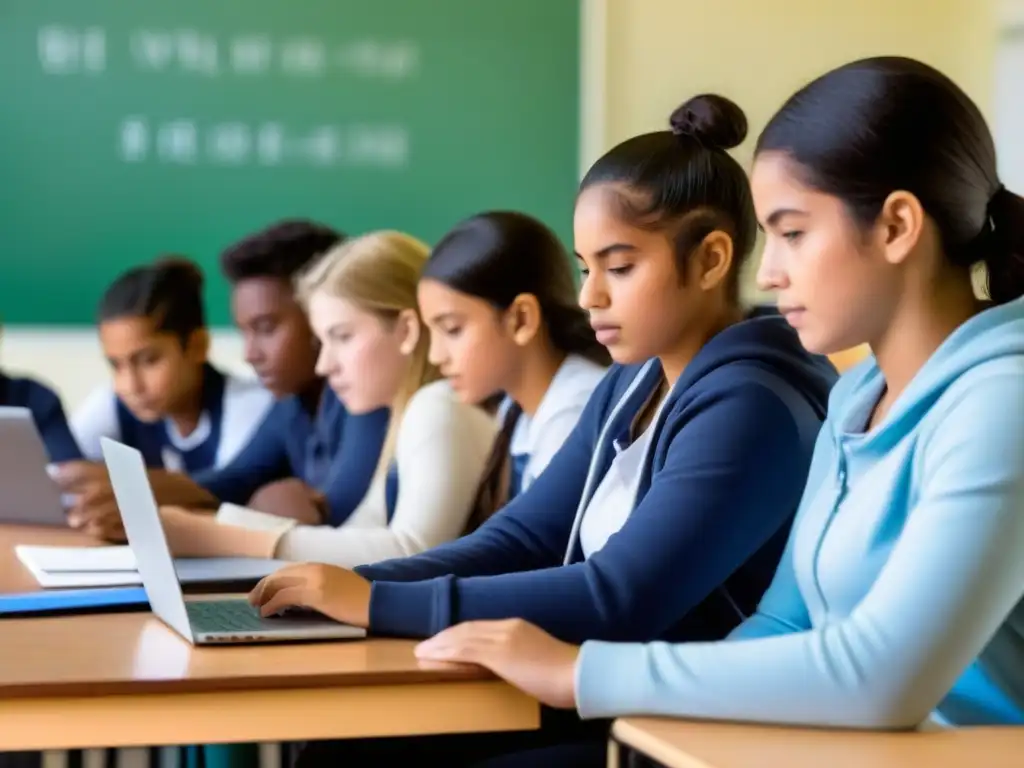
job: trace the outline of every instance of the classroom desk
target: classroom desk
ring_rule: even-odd
[[[412,654],[413,642],[395,640],[194,648],[148,612],[65,617],[0,620],[0,751],[211,743],[297,741],[335,738],[527,729],[539,727],[538,703],[479,669],[418,662]],[[37,589],[36,583],[13,554],[14,543],[68,545],[88,542],[73,531],[0,526],[0,594]]]
[[[613,726],[608,766],[629,765],[628,752],[634,751],[667,768],[872,768],[906,768],[917,765],[933,768],[962,768],[967,765],[982,768],[1020,768],[1024,763],[1024,728],[980,728],[914,733],[873,733],[800,729],[644,718],[619,719]]]

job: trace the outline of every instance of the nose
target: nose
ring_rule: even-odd
[[[117,373],[116,389],[130,396],[136,397],[144,393],[145,390],[144,381],[139,372],[131,365],[124,365]]]
[[[756,282],[760,291],[777,291],[788,287],[789,283],[788,276],[784,268],[781,257],[777,248],[773,247],[770,243],[766,243],[762,253],[756,276]]]
[[[328,377],[331,373],[336,372],[337,367],[332,357],[329,353],[326,343],[320,347],[317,357],[315,367],[315,373],[321,377]]]
[[[593,271],[583,277],[579,295],[579,305],[586,310],[603,309],[608,307],[609,300],[603,279],[598,272]]]
[[[430,341],[428,351],[428,360],[434,366],[440,368],[444,363],[448,362],[448,357],[445,346],[440,338],[440,334],[431,328],[430,335]]]
[[[244,338],[244,358],[247,364],[254,367],[265,359],[262,348],[250,334]]]

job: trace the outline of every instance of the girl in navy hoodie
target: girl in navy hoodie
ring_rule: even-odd
[[[565,641],[720,639],[755,610],[781,555],[802,490],[835,373],[827,361],[809,355],[782,317],[743,310],[739,299],[741,270],[755,242],[755,216],[746,174],[727,151],[746,137],[746,118],[735,104],[719,96],[698,96],[672,114],[671,129],[634,137],[612,149],[589,170],[578,193],[574,222],[576,255],[585,276],[579,301],[617,364],[594,392],[574,432],[534,484],[472,535],[414,557],[348,570],[312,565],[295,565],[265,579],[250,596],[267,616],[290,606],[306,606],[380,635],[427,637],[463,620],[522,617]],[[337,744],[335,748],[353,764],[404,755],[403,748],[458,766],[507,750],[587,735],[602,750],[605,736],[600,722],[584,735],[578,720],[545,710],[542,729],[530,733]],[[309,764],[326,761],[323,745],[307,748]]]

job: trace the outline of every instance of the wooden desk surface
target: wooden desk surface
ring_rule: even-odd
[[[479,669],[418,662],[410,641],[380,640],[195,648],[148,612],[0,620],[0,750],[286,740],[536,728],[540,722],[538,703]],[[39,588],[12,552],[15,543],[70,545],[89,542],[73,531],[0,526],[0,594]]]
[[[961,768],[967,764],[983,768],[1018,768],[1024,764],[1024,728],[979,728],[917,733],[870,733],[782,728],[639,718],[617,720],[613,728],[615,739],[670,768],[763,768],[771,765],[792,768],[904,768],[917,764],[931,768]]]

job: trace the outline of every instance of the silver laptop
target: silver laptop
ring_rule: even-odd
[[[251,643],[363,638],[366,634],[364,629],[342,624],[316,614],[262,618],[244,597],[188,601],[184,599],[180,583],[160,520],[157,503],[151,488],[141,452],[116,441],[101,437],[101,446],[129,544],[135,556],[139,573],[154,614],[187,640],[196,645]]]
[[[0,523],[9,523],[62,526],[67,525],[60,489],[47,472],[48,456],[41,437],[36,427],[30,410],[25,407],[0,407]]]

